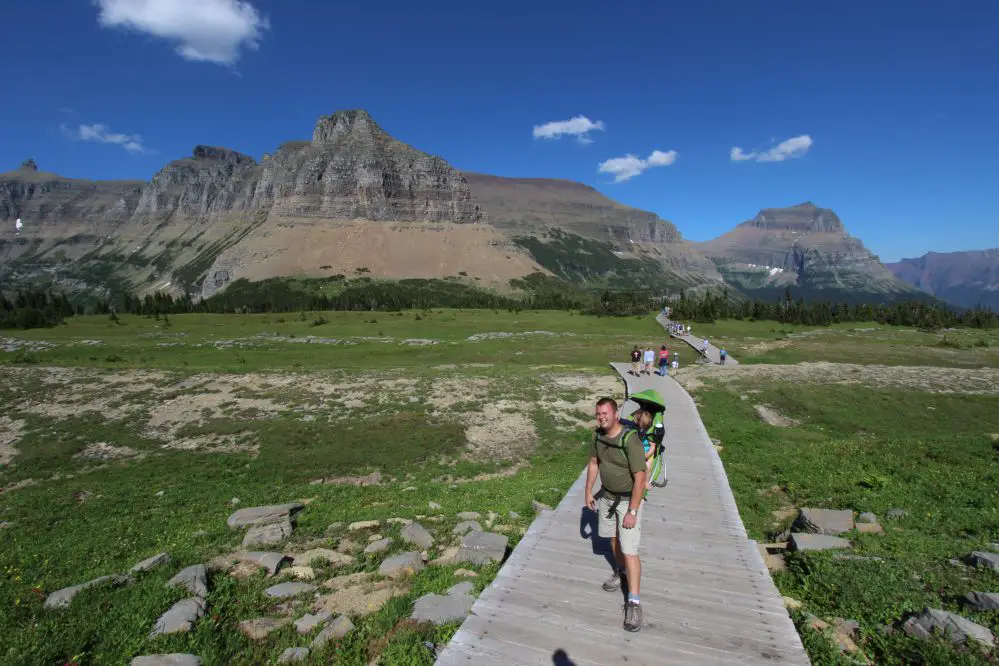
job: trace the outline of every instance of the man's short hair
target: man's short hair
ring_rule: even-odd
[[[599,407],[606,405],[610,405],[615,412],[619,411],[618,410],[618,403],[614,399],[607,397],[602,397],[597,401],[596,406]]]

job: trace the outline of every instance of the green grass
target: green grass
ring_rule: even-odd
[[[268,369],[316,370],[321,369],[421,369],[436,365],[482,363],[529,372],[532,366],[558,364],[573,367],[605,368],[608,360],[624,360],[634,344],[665,344],[662,329],[649,317],[593,317],[558,311],[541,311],[437,310],[392,312],[318,312],[259,315],[186,314],[170,316],[168,325],[163,320],[122,314],[118,325],[103,316],[74,317],[55,329],[10,332],[17,339],[54,341],[62,345],[27,357],[42,364],[110,368],[151,368],[239,372]],[[533,335],[471,342],[466,339],[473,334],[494,332],[521,333],[546,330],[558,336]],[[311,344],[289,341],[310,336],[343,340],[354,344]],[[697,356],[683,345],[675,345],[681,352],[681,364],[691,363]],[[399,344],[406,339],[434,339],[440,344],[423,346]],[[74,341],[99,339],[105,343],[98,347],[70,346]],[[214,343],[236,340],[241,345],[216,349]],[[14,361],[13,354],[0,356],[0,363]],[[321,316],[329,323],[312,325]]]
[[[876,629],[929,606],[954,611],[999,632],[999,616],[962,611],[956,599],[971,590],[999,590],[999,575],[982,570],[967,570],[948,563],[999,540],[999,447],[990,434],[999,430],[999,396],[946,395],[855,387],[808,387],[782,384],[756,387],[750,401],[739,398],[747,386],[701,390],[697,394],[708,431],[723,443],[722,458],[750,537],[765,542],[787,525],[775,523],[772,511],[790,506],[848,509],[878,513],[887,528],[885,535],[853,535],[855,553],[883,560],[838,560],[828,554],[790,555],[788,571],[774,575],[781,592],[805,603],[804,610],[825,618],[842,617],[861,621],[865,651],[880,664],[936,663],[987,663],[979,657],[898,635],[882,636]],[[763,403],[802,423],[797,427],[778,429],[760,422],[751,405]],[[839,663],[826,655],[828,644],[804,631],[814,664]],[[900,521],[884,521],[885,513],[894,507],[908,512]]]

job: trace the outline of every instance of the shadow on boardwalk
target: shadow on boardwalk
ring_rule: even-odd
[[[623,631],[623,593],[605,593],[600,586],[611,572],[609,548],[596,534],[594,513],[583,509],[585,469],[556,509],[541,512],[438,659],[440,665],[566,665],[585,666],[624,665],[805,665],[810,663],[754,542],[748,539],[720,461],[689,395],[672,378],[627,376],[627,364],[613,364],[632,393],[649,387],[660,391],[667,403],[666,430],[669,485],[651,490],[645,511],[640,552],[643,564],[642,599],[646,625],[636,635]]]

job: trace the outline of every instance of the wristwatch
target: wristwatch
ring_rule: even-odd
[[[637,510],[629,508],[628,510],[628,514],[635,516],[637,516]]]

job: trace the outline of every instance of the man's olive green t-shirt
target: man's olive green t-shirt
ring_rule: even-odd
[[[616,437],[610,437],[598,431],[590,445],[590,457],[598,458],[601,486],[609,492],[616,493],[630,493],[633,487],[633,474],[646,470],[644,448],[639,435],[633,430],[622,428]],[[627,458],[621,446],[621,438],[627,433],[626,444],[628,448]]]

